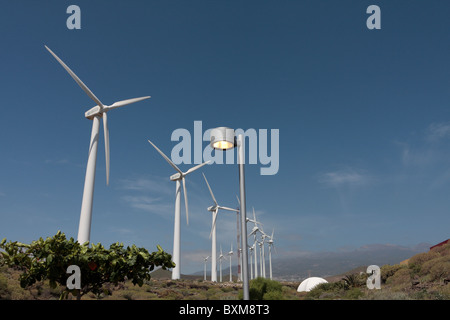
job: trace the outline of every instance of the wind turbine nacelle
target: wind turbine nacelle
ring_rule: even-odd
[[[170,175],[170,180],[173,181],[179,180],[181,178],[181,174],[178,172],[176,173],[171,176]]]
[[[217,206],[211,206],[206,209],[209,211],[215,211],[216,207]]]
[[[85,113],[85,117],[92,120],[96,115],[101,115],[102,111],[100,106],[97,105],[86,112]]]

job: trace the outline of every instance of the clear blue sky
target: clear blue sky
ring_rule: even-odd
[[[333,251],[375,243],[387,243],[409,246],[422,242],[437,243],[450,237],[450,3],[443,1],[197,1],[18,1],[3,2],[0,13],[0,76],[1,98],[0,135],[0,237],[26,242],[53,235],[59,230],[76,239],[92,121],[84,118],[84,112],[95,105],[43,46],[48,46],[78,75],[103,103],[110,104],[118,100],[150,95],[151,99],[108,113],[111,153],[110,185],[106,187],[103,135],[101,127],[94,199],[91,241],[108,245],[117,241],[155,249],[157,244],[172,252],[175,184],[168,179],[175,172],[146,141],[150,139],[169,155],[177,142],[171,140],[172,131],[182,127],[194,134],[194,121],[202,121],[203,130],[219,126],[247,129],[280,129],[279,171],[275,176],[260,175],[261,164],[246,165],[247,205],[249,215],[253,205],[267,233],[274,229],[279,258],[311,251]],[[211,214],[205,209],[213,204],[200,171],[187,177],[190,211],[190,225],[186,226],[182,203],[182,273],[201,270],[204,256],[210,253]],[[226,206],[237,206],[238,182],[238,165],[214,164],[203,169],[219,202]],[[225,212],[219,215],[217,237],[225,252],[236,243],[236,216]],[[81,9],[81,30],[68,30],[66,7],[76,3]],[[373,3],[381,8],[381,30],[368,30],[366,8]],[[180,164],[183,171],[191,165]]]

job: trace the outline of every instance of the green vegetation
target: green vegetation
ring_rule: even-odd
[[[284,300],[283,287],[281,283],[276,281],[260,277],[254,279],[249,282],[249,296],[250,300]],[[239,299],[243,298],[242,290],[239,295]]]
[[[56,235],[45,239],[41,238],[29,244],[2,240],[0,244],[1,253],[0,264],[21,271],[19,278],[20,286],[25,289],[30,288],[37,283],[47,280],[51,289],[58,289],[61,299],[67,298],[70,293],[80,298],[87,293],[92,293],[98,296],[111,293],[106,284],[118,285],[128,279],[132,284],[142,286],[144,282],[150,280],[150,272],[156,266],[162,266],[162,268],[169,268],[174,267],[171,257],[158,246],[158,251],[150,253],[145,248],[139,248],[134,245],[130,247],[124,248],[123,244],[116,243],[111,245],[109,249],[104,248],[101,244],[92,244],[89,248],[89,243],[80,244],[71,237],[68,241],[64,234],[59,231]],[[81,288],[70,290],[66,287],[68,277],[67,268],[72,265],[79,266],[81,277]],[[4,277],[0,279],[0,293],[7,298],[7,282]],[[37,286],[38,293],[41,287]]]
[[[237,300],[242,299],[242,282],[232,282],[214,283],[194,278],[177,280],[170,280],[170,272],[161,277],[157,270],[150,280],[145,280],[142,286],[135,286],[129,279],[116,285],[108,283],[103,286],[110,293],[97,295],[91,292],[82,297],[83,300],[193,300]],[[0,281],[0,299],[25,300],[54,300],[59,299],[62,287],[58,287],[53,290],[49,285],[48,280],[37,282],[33,285],[25,289],[20,287],[20,283],[19,278],[22,271],[12,268],[0,267],[0,279],[5,278],[7,283]],[[273,281],[274,287],[281,287],[281,292],[278,290],[272,290],[269,284],[269,289],[265,291],[264,299],[281,299],[298,300],[300,295],[296,291],[298,283],[277,283]],[[69,296],[68,299],[72,299],[75,297]]]
[[[335,282],[323,283],[320,284],[315,287],[305,295],[305,300],[316,300],[321,299],[325,300],[344,299],[357,299],[363,294],[361,290],[365,276],[354,274],[347,275],[339,281]]]

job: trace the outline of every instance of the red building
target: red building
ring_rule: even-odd
[[[430,246],[430,250],[435,249],[433,248],[439,247],[450,242],[450,239],[448,239],[446,240],[431,247]]]

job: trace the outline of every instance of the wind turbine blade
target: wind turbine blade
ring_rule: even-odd
[[[240,204],[240,200],[238,196],[236,194],[236,199],[237,199],[239,206]]]
[[[222,209],[235,212],[239,212],[239,210],[230,208],[229,207],[217,206],[221,209]]]
[[[185,204],[186,214],[187,225],[189,225],[188,207],[187,188],[186,190],[185,178],[183,177],[182,179],[184,195]]]
[[[107,107],[108,110],[113,109],[124,106],[130,104],[138,102],[143,100],[151,98],[149,97],[151,96],[146,96],[144,97],[134,98],[120,101],[116,102],[113,104]]]
[[[205,162],[189,169],[186,173],[183,174],[186,175],[198,169],[207,164],[211,162],[210,160],[209,160]]]
[[[105,144],[105,150],[106,170],[106,184],[109,185],[110,164],[110,157],[109,138],[109,132],[107,122],[107,114],[105,111],[102,115],[103,119],[104,134]]]
[[[164,153],[149,140],[147,141],[157,150],[170,165],[177,171],[181,174],[183,174],[182,172]]]
[[[104,106],[101,102],[92,92],[78,77],[58,56],[51,50],[46,46],[45,47],[53,56],[64,68],[75,81],[85,92],[93,101],[103,109],[105,107]]]
[[[271,237],[271,240],[273,240],[274,230],[274,228],[272,232],[270,239]]]
[[[255,225],[260,224],[258,225],[263,225],[263,224],[259,222],[252,219],[247,218],[247,221],[254,223]]]
[[[202,173],[203,175],[209,190],[213,200],[216,206],[218,206],[218,204],[211,189],[209,184],[204,173]]]

